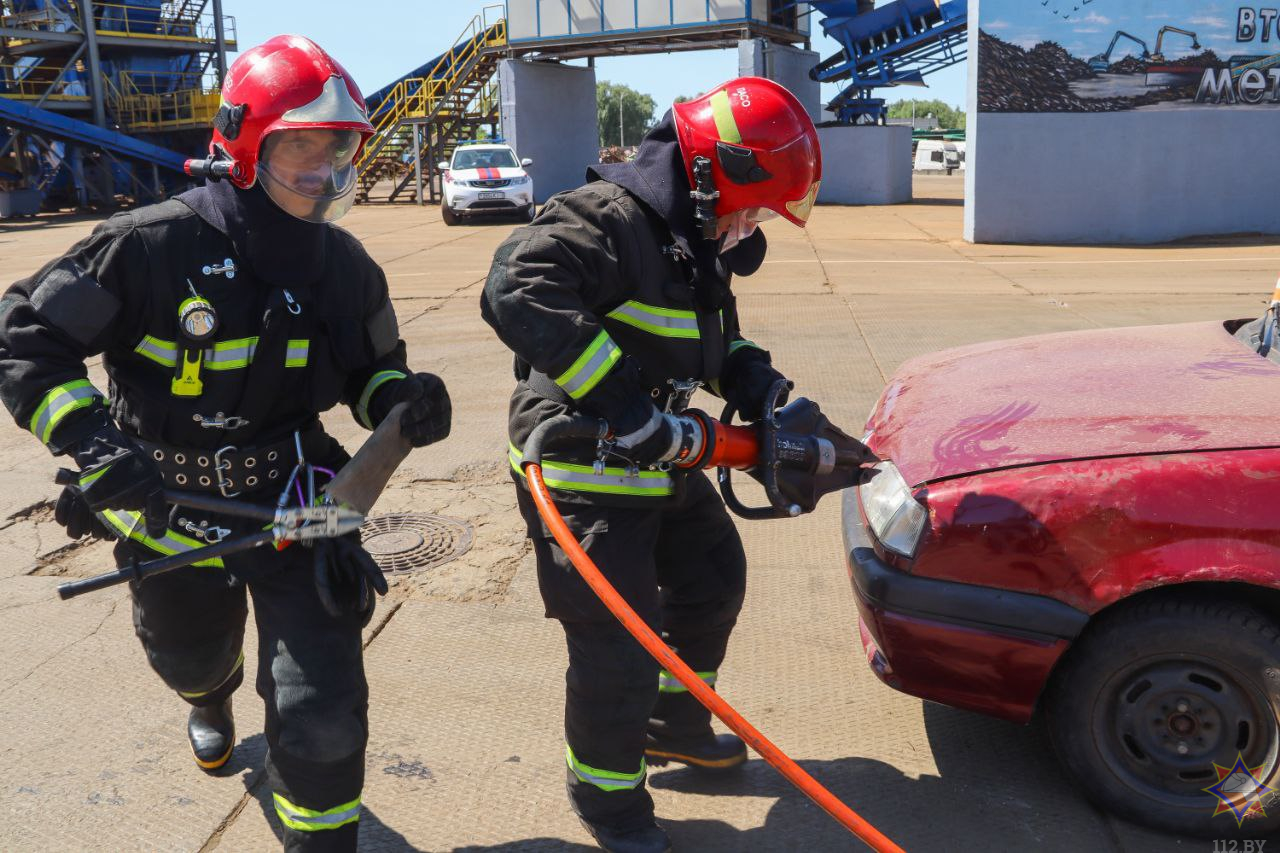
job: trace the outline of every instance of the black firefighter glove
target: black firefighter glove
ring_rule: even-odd
[[[768,353],[752,348],[742,348],[730,358],[721,378],[721,390],[725,400],[734,406],[744,420],[756,421],[769,414],[764,411],[768,394],[775,382],[786,378],[771,365]],[[779,408],[785,406],[789,397],[790,385],[781,394],[777,402]]]
[[[403,402],[409,403],[409,408],[401,416],[401,429],[404,436],[414,448],[420,448],[442,440],[450,434],[452,409],[449,395],[442,378],[429,373],[418,373],[401,380],[387,383],[375,396],[370,412],[373,424],[378,425],[396,404]]]
[[[93,539],[103,539],[110,538],[111,534],[89,507],[76,486],[65,486],[55,505],[54,513],[56,522],[64,527],[70,539],[77,540],[89,534]]]
[[[372,612],[375,600],[370,590],[384,596],[388,590],[388,584],[381,570],[371,556],[362,548],[358,534],[330,539],[317,539],[312,543],[314,575],[318,595],[325,610],[332,616],[340,619],[349,615],[366,616]]]
[[[99,427],[77,442],[71,450],[80,471],[79,475],[60,474],[59,481],[70,479],[55,508],[55,517],[72,538],[78,538],[86,532],[99,536],[106,531],[92,514],[107,509],[140,511],[144,513],[147,536],[161,537],[167,530],[167,508],[163,495],[164,484],[158,465],[104,416]]]

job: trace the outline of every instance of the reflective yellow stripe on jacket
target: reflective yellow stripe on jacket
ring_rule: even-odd
[[[609,318],[661,337],[696,340],[701,338],[696,311],[656,307],[632,300],[622,304],[606,315]]]
[[[157,539],[146,535],[145,522],[140,513],[107,509],[96,514],[99,519],[122,538],[136,542],[164,556],[170,556],[195,550],[205,547],[204,543],[169,530],[161,537]],[[223,568],[224,564],[220,557],[193,563],[195,567]]]
[[[203,366],[207,369],[217,371],[227,371],[247,368],[253,362],[260,340],[257,336],[216,342],[203,353]],[[162,366],[172,368],[177,364],[178,348],[177,343],[147,335],[134,347],[134,352]],[[309,354],[309,339],[288,340],[285,362],[287,368],[307,366]]]
[[[640,470],[633,475],[624,468],[606,466],[601,474],[596,473],[592,466],[544,460],[542,465],[544,481],[549,488],[558,490],[625,495],[663,497],[674,494],[674,482],[665,472]],[[521,466],[523,452],[509,443],[509,459],[512,469],[523,478],[525,474]]]

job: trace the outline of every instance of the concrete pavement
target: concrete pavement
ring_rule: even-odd
[[[377,510],[439,513],[473,524],[476,544],[462,559],[424,573],[398,577],[367,632],[366,660],[372,697],[362,850],[555,851],[589,849],[564,800],[561,718],[565,656],[560,629],[544,618],[504,459],[510,357],[479,318],[478,297],[492,251],[513,227],[508,222],[446,228],[435,208],[368,206],[343,220],[386,270],[413,366],[444,375],[456,406],[453,434],[445,444],[413,453]],[[52,590],[61,580],[107,569],[107,545],[69,546],[51,516],[53,462],[25,432],[0,429],[0,645],[0,837],[3,850],[252,851],[276,848],[262,773],[261,700],[246,686],[235,699],[242,743],[225,777],[208,778],[193,767],[185,741],[185,707],[149,672],[132,631],[127,593],[115,589],[60,603]],[[1244,239],[1152,248],[973,246],[961,242],[960,180],[922,177],[913,205],[883,208],[819,208],[807,232],[770,222],[771,255],[761,273],[737,284],[744,327],[834,420],[856,433],[888,376],[904,359],[939,348],[1004,337],[1094,327],[1248,316],[1261,313],[1280,265],[1280,244]],[[741,526],[751,564],[747,602],[719,688],[756,725],[893,839],[911,850],[1211,850],[1211,842],[1156,835],[1102,815],[1071,790],[1051,756],[1044,733],[913,700],[878,683],[863,662],[841,552],[837,500],[807,518]],[[698,851],[859,849],[828,819],[758,759],[732,780],[711,781],[684,770],[656,770],[650,777],[659,813],[680,850]],[[29,274],[91,229],[96,219],[66,218],[0,227],[0,263],[10,280]],[[325,419],[333,433],[354,445],[363,433],[342,410]],[[249,641],[246,685],[253,684],[255,648]]]

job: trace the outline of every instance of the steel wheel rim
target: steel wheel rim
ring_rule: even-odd
[[[1217,660],[1195,655],[1147,658],[1124,667],[1108,679],[1093,710],[1093,738],[1112,773],[1126,787],[1146,797],[1174,807],[1200,810],[1211,796],[1203,790],[1219,781],[1214,765],[1231,768],[1239,754],[1249,768],[1262,767],[1258,777],[1265,782],[1274,775],[1279,748],[1277,719],[1266,695],[1243,674]]]

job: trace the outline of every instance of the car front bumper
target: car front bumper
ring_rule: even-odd
[[[495,214],[512,213],[533,204],[532,189],[483,190],[466,188],[455,189],[449,200],[449,205],[455,212],[472,214],[491,213]],[[502,198],[486,199],[479,199],[480,192],[503,192]]]
[[[894,568],[877,555],[858,503],[856,490],[850,489],[843,496],[843,524],[847,567],[858,604],[862,644],[873,673],[897,690],[926,699],[1019,722],[1028,722],[1053,666],[1088,621],[1088,615],[1052,598],[915,576]]]

